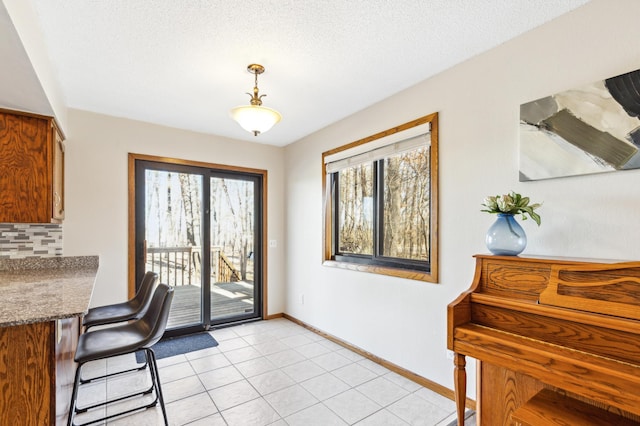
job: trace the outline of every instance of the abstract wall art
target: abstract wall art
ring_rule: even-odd
[[[640,168],[640,69],[520,105],[520,181],[527,181]]]

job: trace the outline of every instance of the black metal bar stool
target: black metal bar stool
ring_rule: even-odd
[[[158,274],[148,270],[144,275],[138,290],[133,298],[125,302],[91,308],[83,318],[83,325],[86,332],[91,327],[118,323],[140,318],[144,313],[148,307],[154,293],[154,289],[158,281]],[[135,371],[144,370],[147,366],[146,362],[139,366],[109,374],[88,378],[81,378],[81,383],[84,384],[107,377]]]
[[[153,294],[153,290],[158,280],[158,276],[156,272],[147,271],[143,277],[138,290],[133,298],[125,302],[115,304],[100,306],[89,309],[87,314],[83,317],[83,325],[86,330],[94,326],[110,324],[127,321],[141,317],[144,313],[144,309],[148,306],[148,302],[151,298]]]
[[[68,419],[68,426],[75,425],[73,421],[75,414],[85,412],[104,405],[155,392],[155,397],[153,401],[139,406],[84,423],[82,426],[96,423],[126,414],[155,406],[159,402],[162,410],[165,426],[168,424],[155,355],[151,347],[160,340],[166,327],[173,296],[173,289],[165,284],[159,284],[156,288],[148,308],[142,317],[129,323],[85,333],[80,336],[74,360],[78,363],[76,371]],[[148,365],[152,384],[148,389],[100,403],[80,408],[76,407],[82,367],[88,362],[137,352],[143,349]]]

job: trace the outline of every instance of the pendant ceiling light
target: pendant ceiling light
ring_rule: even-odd
[[[252,133],[256,136],[269,130],[277,123],[281,120],[281,115],[273,109],[262,106],[261,98],[267,95],[259,95],[258,82],[258,75],[263,73],[265,69],[262,65],[256,64],[252,64],[247,67],[247,70],[255,75],[255,85],[253,89],[253,94],[247,93],[251,98],[250,105],[235,107],[230,112],[232,118],[239,123],[242,128]]]

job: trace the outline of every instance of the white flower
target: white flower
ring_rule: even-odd
[[[506,194],[508,195],[499,196],[497,199],[497,204],[500,211],[506,213],[511,212],[511,210],[515,207],[515,203],[513,198],[510,195]]]
[[[497,197],[495,196],[490,196],[485,198],[484,203],[483,205],[492,210],[494,210],[498,209],[497,202]]]

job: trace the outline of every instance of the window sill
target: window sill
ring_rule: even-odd
[[[431,272],[422,272],[414,270],[387,267],[385,266],[360,264],[355,263],[343,262],[332,260],[325,260],[322,266],[332,267],[355,271],[365,272],[402,278],[427,282],[437,284],[437,282],[434,278],[434,274]]]

